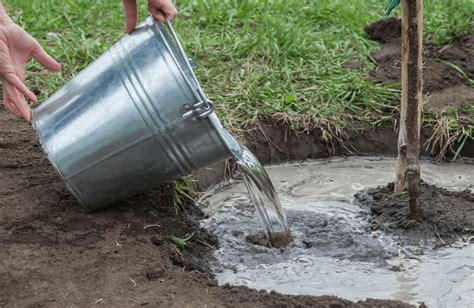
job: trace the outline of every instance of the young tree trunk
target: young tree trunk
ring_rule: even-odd
[[[421,114],[423,102],[422,87],[422,62],[423,50],[422,46],[423,38],[423,27],[422,0],[401,0],[402,16],[402,88],[401,105],[400,126],[398,142],[398,156],[396,166],[395,193],[399,193],[408,190],[410,202],[410,215],[415,219],[421,221],[421,209],[418,200],[420,177],[419,157],[420,147],[420,130]]]

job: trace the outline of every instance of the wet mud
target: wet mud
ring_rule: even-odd
[[[421,241],[430,242],[438,248],[448,246],[461,237],[469,238],[474,236],[474,193],[468,189],[463,191],[455,192],[424,183],[420,187],[419,201],[422,209],[422,223],[417,222],[409,218],[408,199],[408,194],[393,194],[394,187],[392,183],[386,186],[367,190],[356,195],[356,202],[370,209],[372,216],[370,221],[372,230],[383,230],[397,236],[404,244],[417,244]]]
[[[277,166],[266,168],[279,194],[292,231],[293,241],[286,247],[268,248],[259,236],[254,235],[260,228],[260,222],[241,180],[233,180],[214,191],[203,200],[209,204],[206,213],[209,218],[201,222],[208,231],[219,238],[220,248],[215,252],[216,260],[210,263],[220,285],[227,283],[289,294],[317,295],[332,294],[350,300],[363,300],[368,297],[400,300],[414,304],[424,302],[430,306],[453,306],[474,304],[474,299],[468,290],[474,274],[470,266],[473,249],[470,233],[454,231],[461,224],[466,231],[471,225],[460,217],[469,216],[472,208],[470,197],[474,188],[474,164],[454,164],[438,165],[427,162],[422,162],[423,177],[427,182],[448,187],[450,191],[429,186],[431,190],[422,189],[423,200],[433,202],[438,199],[425,195],[438,193],[444,196],[439,202],[454,214],[452,220],[445,223],[455,228],[440,227],[436,232],[426,232],[416,235],[409,231],[402,235],[387,227],[383,228],[373,222],[381,220],[374,213],[379,197],[363,199],[372,206],[360,205],[361,196],[373,191],[380,194],[380,189],[373,188],[388,182],[393,178],[395,161],[389,158],[365,157],[353,157]],[[447,219],[438,207],[434,205],[426,224]],[[398,206],[397,211],[403,208],[408,212],[408,202],[404,199]],[[390,222],[401,220],[404,224],[410,221],[399,215]],[[433,279],[442,273],[444,280]],[[387,202],[381,202],[380,207],[387,207]],[[387,212],[395,212],[392,206]],[[459,203],[458,197],[465,203]]]
[[[247,235],[245,238],[246,241],[252,244],[259,245],[271,248],[282,248],[287,246],[294,240],[290,232],[279,232],[274,234],[273,233],[271,243],[262,231],[257,233]]]

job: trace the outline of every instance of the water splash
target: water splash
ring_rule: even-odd
[[[235,156],[238,165],[243,175],[245,185],[249,193],[260,219],[266,237],[270,246],[275,247],[286,246],[291,240],[291,236],[286,217],[275,189],[265,169],[252,152],[242,145],[242,152]]]

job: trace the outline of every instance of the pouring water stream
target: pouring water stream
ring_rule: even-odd
[[[238,153],[233,154],[243,175],[245,185],[247,189],[258,214],[266,237],[270,246],[275,247],[284,246],[291,241],[291,234],[288,225],[287,220],[280,201],[273,185],[267,173],[262,165],[249,149],[241,144],[242,151]]]

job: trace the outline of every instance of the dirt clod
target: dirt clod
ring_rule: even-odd
[[[154,280],[159,279],[163,277],[165,273],[165,270],[163,269],[158,269],[146,273],[146,277],[150,280]]]
[[[423,183],[420,186],[419,200],[422,211],[421,222],[409,218],[408,194],[393,194],[393,183],[386,186],[368,190],[356,195],[357,201],[362,205],[370,208],[372,215],[372,229],[386,231],[399,236],[403,243],[413,245],[419,244],[420,240],[431,241],[435,244],[449,244],[464,236],[468,237],[474,235],[474,194],[467,190],[460,192],[455,192]]]
[[[365,27],[364,29],[371,39],[379,41],[383,43],[388,43],[396,40],[400,40],[401,36],[401,32],[402,26],[401,19],[397,17],[391,17],[389,18],[380,20]]]
[[[292,241],[292,237],[290,233],[280,232],[273,234],[271,240],[269,240],[263,232],[260,232],[260,233],[248,235],[246,237],[246,241],[252,244],[268,247],[275,248],[280,248],[285,247]]]

